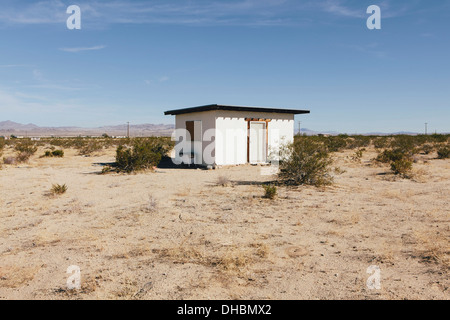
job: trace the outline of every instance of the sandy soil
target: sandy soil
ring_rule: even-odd
[[[449,219],[450,161],[432,159],[434,155],[417,157],[414,179],[401,179],[390,174],[387,166],[375,166],[370,161],[377,154],[372,150],[366,151],[361,162],[351,160],[352,151],[335,154],[335,185],[326,188],[302,187],[292,189],[279,186],[276,200],[264,199],[261,183],[274,178],[260,175],[260,167],[250,165],[213,170],[181,169],[164,169],[132,175],[116,174],[98,175],[102,168],[98,163],[114,162],[114,149],[89,157],[78,156],[74,150],[65,150],[66,155],[63,159],[33,157],[29,163],[16,166],[4,165],[0,175],[0,299],[449,299]],[[72,264],[81,268],[81,290],[68,290],[66,270]],[[367,268],[372,265],[380,266],[381,289],[369,290],[366,284],[368,277]],[[49,195],[50,186],[55,183],[68,185],[67,193],[59,196]],[[220,176],[230,181],[224,186],[216,184]]]

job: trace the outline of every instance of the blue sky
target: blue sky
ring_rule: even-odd
[[[9,120],[46,126],[65,126],[70,125],[87,127],[131,123],[173,123],[173,117],[162,115],[165,110],[215,103],[224,104],[309,109],[312,114],[299,116],[303,128],[325,131],[330,130],[348,133],[410,131],[421,132],[428,121],[429,131],[450,132],[450,0],[398,0],[281,0],[179,1],[99,0],[79,1],[46,0],[40,1],[0,0],[0,121]],[[81,30],[70,30],[66,28],[67,6],[80,5],[82,15]],[[379,5],[382,16],[382,30],[369,30],[366,26],[368,5]]]

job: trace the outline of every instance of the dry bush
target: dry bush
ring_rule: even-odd
[[[228,177],[224,176],[219,176],[216,180],[216,185],[219,186],[224,186],[222,187],[230,186],[231,184],[230,179]]]
[[[175,263],[183,264],[190,263],[201,265],[214,268],[218,271],[221,271],[231,273],[239,273],[246,270],[246,268],[259,260],[266,258],[269,253],[269,249],[266,245],[258,243],[250,245],[250,248],[245,248],[238,246],[222,247],[221,250],[207,251],[198,249],[198,246],[190,245],[192,246],[182,245],[178,247],[167,249],[153,249],[152,252],[158,254],[161,259],[169,259]]]
[[[59,195],[63,194],[67,191],[68,187],[67,188],[66,184],[61,185],[59,184],[53,184],[51,190],[50,188],[50,193],[53,195]]]
[[[442,145],[444,146],[440,146],[437,151],[439,160],[440,159],[446,159],[450,158],[450,146],[448,145]]]
[[[415,231],[414,235],[417,241],[416,248],[418,255],[423,261],[430,262],[434,262],[439,264],[448,270],[450,267],[450,257],[449,236],[448,232],[443,231],[429,230],[418,230],[420,231]]]
[[[142,207],[142,211],[146,212],[147,213],[152,213],[157,211],[158,207],[158,203],[156,199],[150,194],[148,198],[148,200]]]
[[[17,161],[15,157],[12,157],[11,156],[3,158],[3,163],[5,164],[12,165],[17,163]]]
[[[361,149],[356,150],[354,154],[352,156],[352,160],[356,162],[360,162],[362,158],[364,150],[365,152],[366,150],[365,148],[361,148]]]
[[[15,149],[18,153],[22,153],[29,154],[30,156],[37,152],[37,148],[34,142],[29,139],[24,139],[15,144]]]
[[[39,267],[20,267],[15,266],[11,267],[0,267],[0,287],[11,288],[18,288],[24,286],[34,279],[35,275],[37,274],[40,269]]]

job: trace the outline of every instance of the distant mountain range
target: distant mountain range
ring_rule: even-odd
[[[40,127],[34,124],[22,124],[11,121],[0,121],[0,135],[7,136],[13,135],[20,136],[36,137],[55,136],[61,137],[80,136],[100,136],[107,133],[110,136],[127,136],[127,124],[112,126],[105,126],[93,128],[69,127]],[[131,125],[130,123],[130,136],[170,136],[174,128],[174,125],[160,124],[145,124]]]
[[[127,136],[127,124],[112,126],[105,126],[93,128],[89,128],[73,127],[69,126],[65,127],[40,127],[32,123],[26,124],[22,124],[11,121],[6,121],[0,122],[0,135],[7,136],[13,135],[20,136],[36,137],[55,136],[63,137],[76,136],[100,136],[107,133],[110,136]],[[143,124],[131,125],[130,123],[130,136],[134,137],[138,136],[170,136],[174,129],[174,125],[162,124]],[[316,131],[305,128],[301,128],[301,134],[312,135],[322,134],[329,135],[337,135],[341,133],[334,131]],[[417,132],[409,132],[399,131],[401,132],[385,133],[381,132],[359,133],[357,134],[368,135],[396,135],[400,134],[411,135],[417,135]],[[347,133],[351,135],[356,133]],[[298,133],[298,128],[295,132]]]
[[[382,132],[378,132],[360,133],[351,133],[347,132],[346,134],[353,135],[357,134],[360,135],[365,135],[367,136],[372,135],[376,136],[391,135],[417,135],[421,133],[413,132],[400,131],[398,132],[386,133]],[[337,135],[341,134],[340,132],[332,131],[316,131],[305,128],[302,128],[301,131],[302,134],[311,135],[316,135],[320,134],[329,135],[334,136],[332,135]],[[296,133],[298,133],[298,129],[297,128]]]

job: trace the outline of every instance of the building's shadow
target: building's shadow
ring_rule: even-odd
[[[157,168],[162,169],[206,169],[206,167],[204,166],[192,164],[193,165],[182,164],[178,165],[174,163],[172,158],[167,156],[164,156],[161,160]]]

